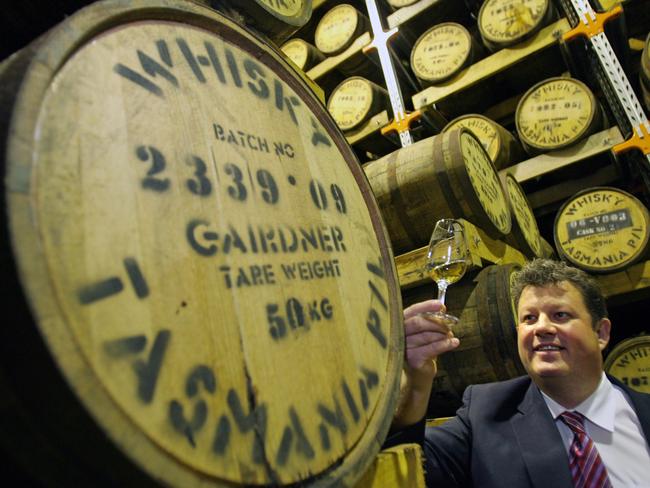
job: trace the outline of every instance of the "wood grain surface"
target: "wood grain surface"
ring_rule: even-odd
[[[94,5],[72,17],[28,53],[22,72],[3,71],[3,77],[21,79],[16,92],[1,101],[12,130],[4,131],[8,228],[18,272],[12,279],[25,290],[38,331],[78,400],[125,455],[163,483],[181,486],[232,486],[304,483],[310,486],[347,486],[355,481],[374,458],[391,421],[402,358],[401,305],[392,255],[374,198],[354,155],[315,96],[276,51],[224,17],[191,2],[148,0],[137,3],[117,0]]]
[[[422,140],[365,165],[364,169],[380,206],[394,248],[397,253],[403,253],[427,244],[436,221],[442,218],[464,218],[494,237],[502,236],[511,230],[511,216],[502,189],[492,162],[477,138],[466,129],[461,128]]]

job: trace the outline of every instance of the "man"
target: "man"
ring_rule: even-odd
[[[528,375],[502,382],[470,386],[464,393],[463,404],[454,418],[440,426],[424,429],[424,417],[436,370],[435,361],[438,355],[456,348],[459,342],[445,326],[422,316],[423,312],[441,310],[441,304],[433,300],[416,304],[405,310],[406,358],[399,405],[388,444],[419,442],[423,444],[427,482],[430,487],[465,486],[511,488],[525,487],[556,488],[579,486],[650,487],[650,396],[633,391],[603,373],[601,352],[608,344],[611,325],[602,295],[596,283],[584,272],[552,260],[534,260],[517,273],[512,292],[517,312],[518,352]],[[570,425],[577,417],[587,434],[575,434]],[[582,472],[600,481],[592,482],[579,481]]]

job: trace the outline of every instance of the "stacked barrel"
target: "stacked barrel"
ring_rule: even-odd
[[[410,147],[398,148],[394,135],[381,133],[379,124],[388,124],[392,114],[383,79],[371,76],[379,72],[378,59],[354,42],[370,42],[372,35],[363,2],[322,2],[316,9],[311,28],[302,28],[294,37],[317,47],[328,45],[318,35],[344,31],[352,36],[337,51],[321,52],[325,59],[306,69],[325,89],[328,110],[359,158],[379,205],[395,254],[405,257],[426,245],[435,220],[445,217],[463,218],[486,237],[518,251],[523,258],[558,257],[597,275],[618,273],[647,258],[648,227],[644,170],[638,168],[635,158],[615,157],[610,149],[630,134],[617,125],[619,115],[593,73],[583,45],[560,40],[573,27],[567,9],[570,3],[551,0],[487,0],[480,2],[389,0],[378,3],[384,27],[399,29],[390,44],[394,54],[393,62],[407,111],[418,109],[425,115],[411,130],[416,142]],[[622,59],[640,99],[647,101],[650,85],[648,26],[638,0],[621,2],[633,15],[625,18],[635,39],[625,39]],[[411,282],[402,289],[404,302],[435,295],[434,284],[420,284],[413,290]],[[457,287],[477,288],[477,271],[473,271]],[[398,77],[402,67],[408,68],[409,83]],[[601,11],[614,7],[601,3],[594,7]],[[363,24],[363,32],[345,26]],[[516,354],[506,357],[516,363]],[[453,308],[453,287],[449,297]]]
[[[448,293],[448,310],[460,317],[461,348],[441,359],[429,416],[452,415],[467,384],[506,379],[523,373],[514,343],[516,322],[508,285],[522,261],[553,255],[596,275],[630,303],[629,289],[642,287],[649,244],[648,171],[632,156],[614,156],[610,149],[630,135],[597,76],[585,45],[561,40],[571,28],[568,0],[376,0],[384,28],[398,28],[388,50],[406,111],[422,114],[411,130],[415,143],[401,148],[397,134],[383,131],[394,116],[382,68],[387,63],[368,47],[373,36],[365,1],[172,0],[106,1],[75,11],[90,2],[72,2],[51,16],[57,27],[0,64],[3,202],[0,243],[7,288],[3,299],[15,316],[0,338],[0,390],[4,415],[0,443],[19,467],[40,466],[39,475],[62,485],[114,486],[125,483],[200,486],[337,486],[354,484],[377,453],[395,407],[402,357],[401,306],[435,296],[435,284],[424,279],[398,283],[400,258],[421,253],[437,220],[450,217],[466,221],[475,266]],[[615,32],[624,39],[616,47],[634,89],[650,111],[650,35],[646,0],[595,1],[601,12],[621,2],[628,29]],[[605,366],[635,388],[645,386],[648,332],[632,321]],[[634,283],[617,291],[622,275]]]
[[[82,8],[0,66],[0,157],[3,179],[0,232],[5,320],[0,336],[0,462],[41,486],[175,486],[180,487],[353,486],[377,456],[395,410],[403,361],[402,310],[390,242],[361,166],[312,88],[275,46],[306,22],[311,12],[311,1],[194,2],[179,0],[105,1]],[[30,480],[11,481],[18,486],[37,486]]]

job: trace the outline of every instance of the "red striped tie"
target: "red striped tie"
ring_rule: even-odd
[[[577,412],[568,412],[566,411],[561,414],[561,420],[574,432],[574,437],[569,450],[569,456],[570,468],[574,485],[575,488],[611,488],[612,486],[605,467],[591,438],[586,434],[583,422],[585,417]]]

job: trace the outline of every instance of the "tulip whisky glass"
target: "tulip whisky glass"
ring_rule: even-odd
[[[461,279],[471,263],[471,259],[463,225],[460,221],[452,219],[442,219],[437,221],[432,234],[427,252],[426,273],[436,282],[438,290],[438,298],[444,305],[447,288]],[[450,327],[456,324],[459,319],[453,315],[441,312],[429,312],[424,314],[443,322]]]

